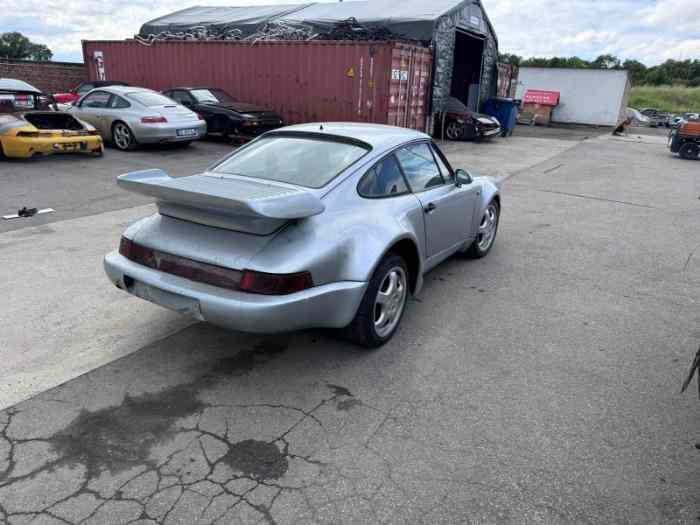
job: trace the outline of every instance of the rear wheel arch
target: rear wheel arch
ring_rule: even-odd
[[[388,254],[395,254],[401,256],[405,261],[408,271],[409,288],[411,293],[415,292],[418,279],[421,270],[420,257],[417,245],[412,239],[404,238],[395,242],[379,259],[373,268],[373,272],[380,263],[385,259]]]

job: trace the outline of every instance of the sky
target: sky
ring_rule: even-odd
[[[613,54],[623,59],[634,58],[648,65],[654,65],[669,59],[700,59],[700,0],[481,0],[499,38],[500,51],[525,56],[578,56],[590,60],[601,54]],[[54,60],[81,61],[81,39],[121,39],[133,36],[143,22],[192,5],[253,5],[292,3],[299,0],[194,0],[191,4],[176,0],[2,0],[6,7],[0,14],[0,32],[20,31],[36,42],[47,44],[54,54]]]

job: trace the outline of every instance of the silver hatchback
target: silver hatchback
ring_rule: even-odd
[[[169,98],[153,90],[128,86],[109,86],[94,89],[75,103],[69,111],[77,117],[91,124],[100,131],[102,137],[121,150],[132,150],[139,144],[154,143],[181,143],[185,145],[206,135],[206,122],[199,115]]]

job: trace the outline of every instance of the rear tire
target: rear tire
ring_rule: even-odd
[[[492,248],[496,238],[500,219],[500,207],[497,201],[494,200],[488,205],[480,222],[476,238],[464,253],[467,257],[475,259],[482,258],[486,256]]]
[[[373,349],[382,346],[392,338],[399,326],[404,313],[409,293],[409,276],[407,266],[403,258],[395,254],[388,254],[381,262],[373,274],[354,319],[343,331],[343,335],[348,339],[368,349]]]
[[[697,159],[700,155],[700,144],[693,142],[689,142],[682,145],[679,151],[679,154],[682,158],[691,160],[692,159]]]
[[[115,147],[121,151],[126,151],[133,150],[136,146],[136,142],[133,133],[127,124],[117,120],[112,127],[112,142]]]

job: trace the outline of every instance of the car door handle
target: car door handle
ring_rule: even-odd
[[[432,202],[428,204],[427,204],[424,209],[425,213],[430,213],[436,210],[437,206],[433,203]]]

